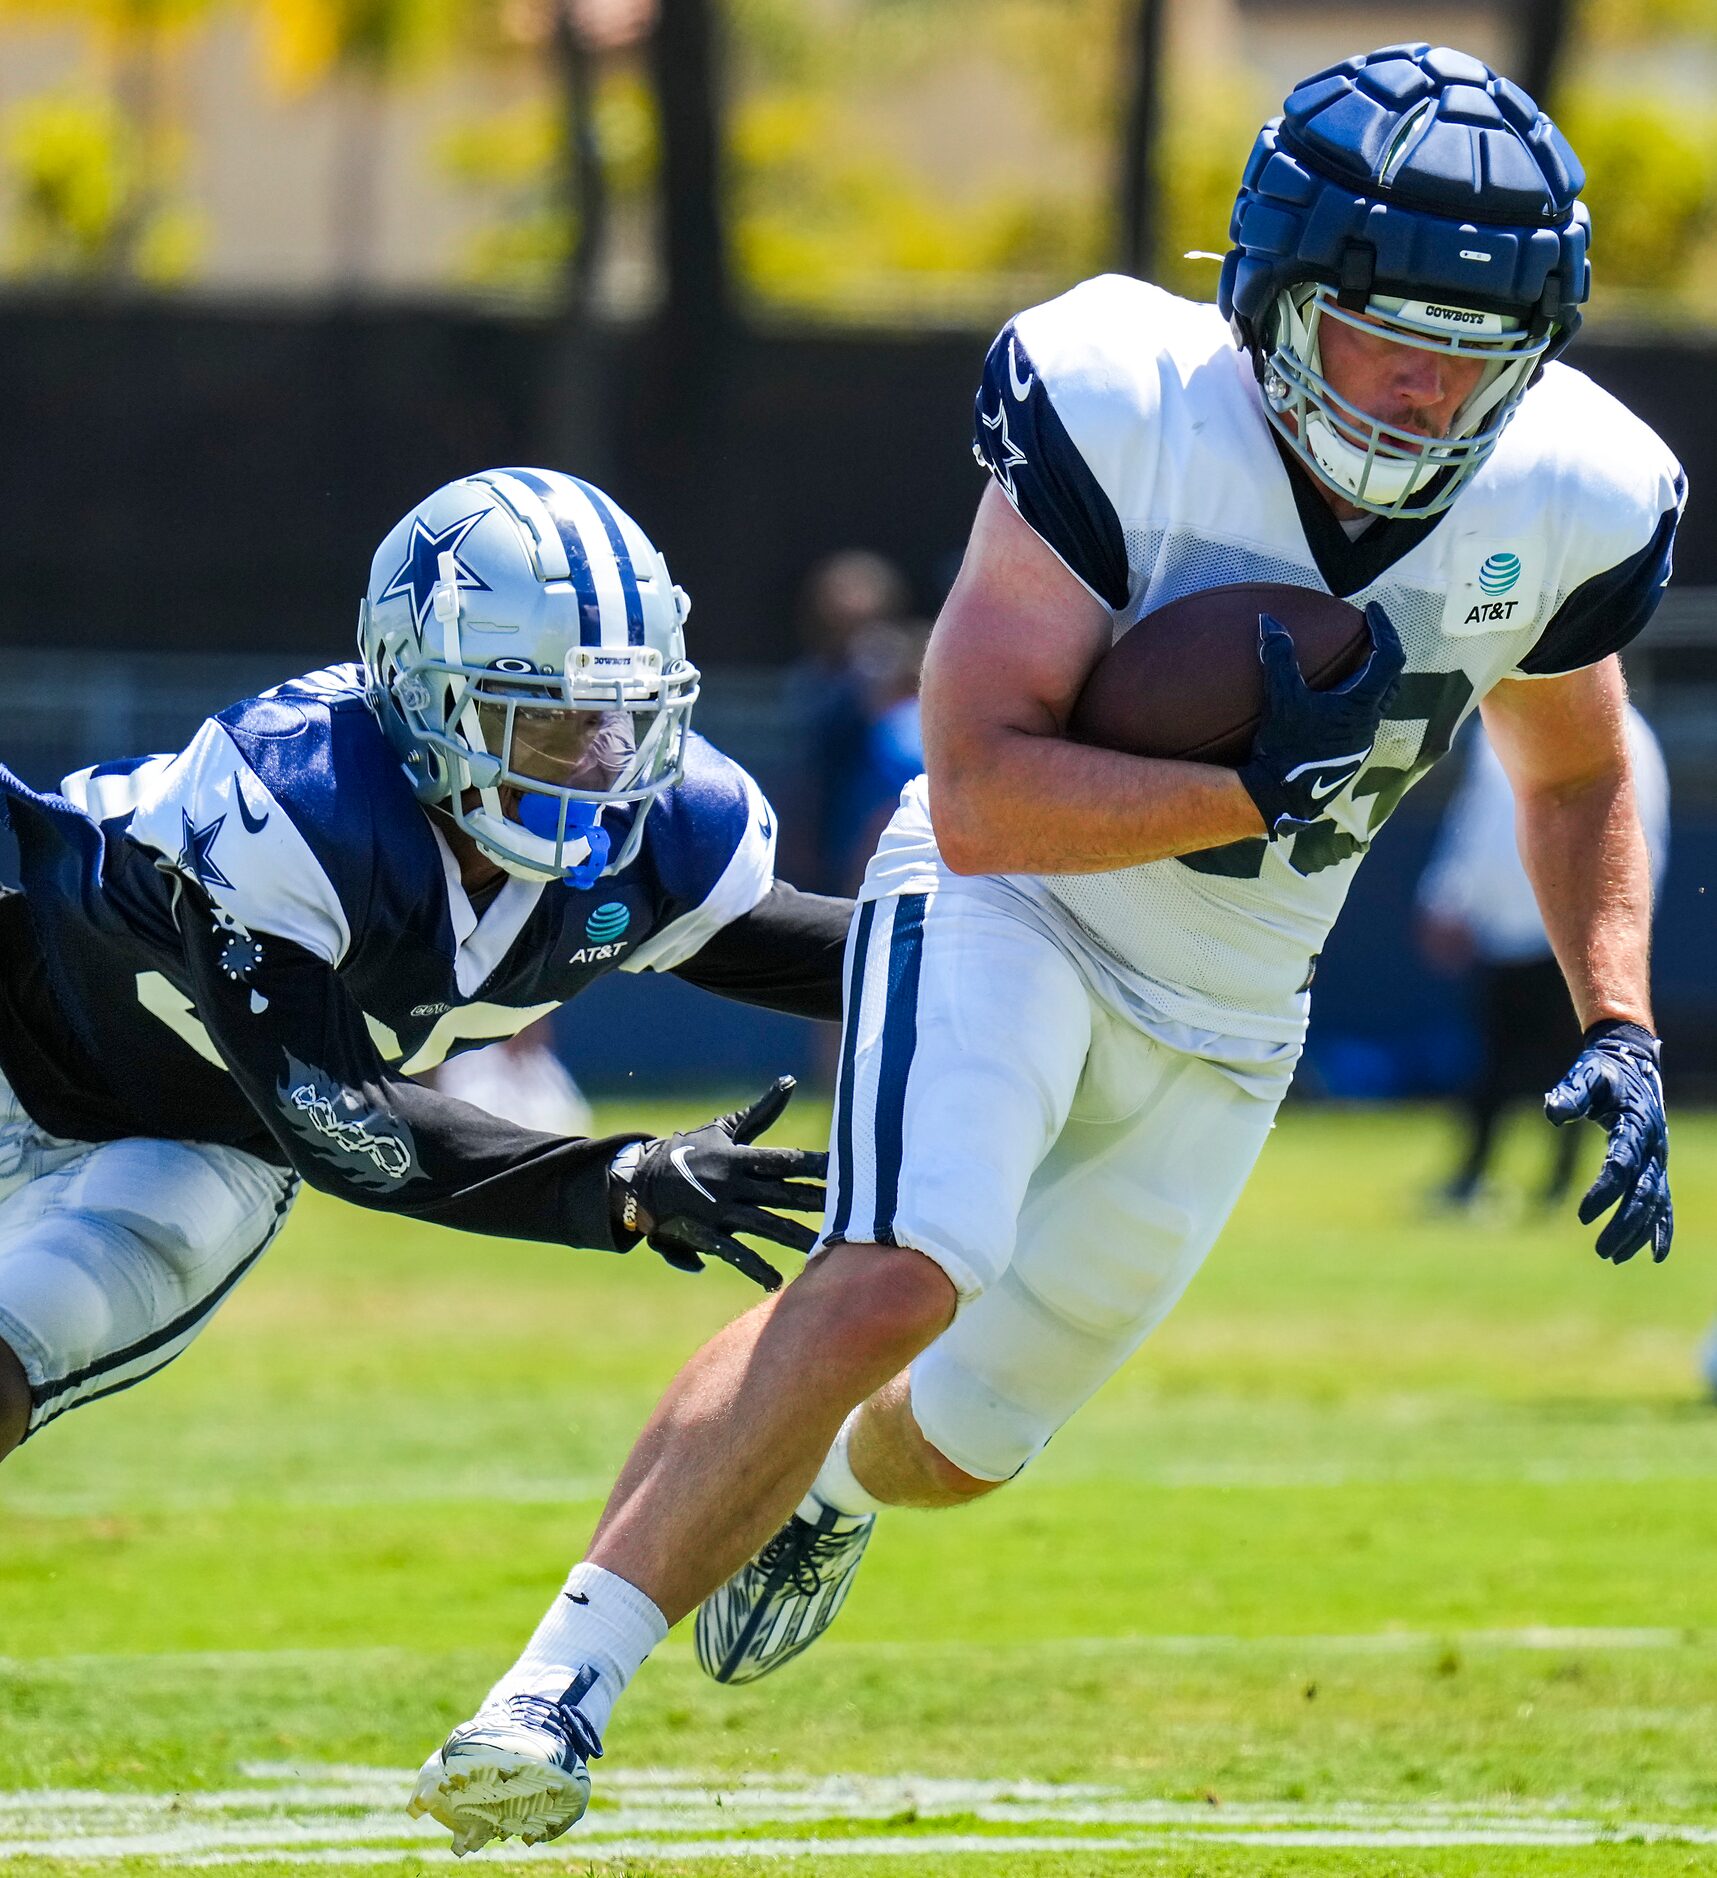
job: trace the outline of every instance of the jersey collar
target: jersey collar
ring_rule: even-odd
[[[1302,464],[1272,427],[1269,433],[1286,471],[1301,526],[1319,573],[1334,596],[1345,597],[1372,585],[1383,573],[1413,550],[1452,511],[1445,509],[1429,516],[1391,520],[1379,517],[1351,541],[1318,488],[1312,473]]]
[[[461,995],[470,999],[500,965],[539,903],[545,883],[510,877],[479,916],[464,887],[458,861],[433,817],[427,819],[442,861],[454,948],[454,977]]]

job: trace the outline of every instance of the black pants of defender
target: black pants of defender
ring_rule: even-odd
[[[1449,1191],[1463,1198],[1476,1190],[1489,1166],[1499,1121],[1510,1105],[1529,1100],[1536,1106],[1570,1066],[1578,1049],[1580,1033],[1565,981],[1553,958],[1517,963],[1481,965],[1474,974],[1481,1060],[1460,1106],[1467,1132],[1466,1152]],[[1570,1127],[1554,1131],[1543,1197],[1547,1203],[1563,1198],[1571,1184],[1581,1140],[1580,1130]]]

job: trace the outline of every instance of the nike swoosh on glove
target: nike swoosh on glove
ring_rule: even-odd
[[[1578,1206],[1579,1221],[1588,1225],[1614,1203],[1617,1209],[1595,1241],[1597,1254],[1620,1265],[1650,1242],[1656,1263],[1668,1257],[1673,1235],[1673,1211],[1667,1171],[1668,1135],[1660,1072],[1660,1042],[1644,1027],[1620,1020],[1605,1020],[1587,1029],[1580,1054],[1566,1076],[1544,1099],[1549,1121],[1561,1127],[1584,1117],[1606,1128],[1610,1139],[1600,1173]]]
[[[1382,605],[1372,602],[1364,609],[1373,647],[1361,669],[1338,687],[1313,691],[1300,672],[1291,633],[1268,613],[1259,616],[1259,656],[1264,668],[1265,701],[1251,756],[1238,772],[1272,840],[1297,834],[1321,818],[1328,800],[1351,782],[1371,753],[1381,720],[1399,685],[1406,658],[1397,630]]]
[[[629,1250],[641,1237],[677,1270],[701,1271],[706,1257],[722,1259],[769,1292],[779,1288],[783,1280],[775,1268],[732,1235],[742,1232],[808,1253],[817,1234],[802,1223],[766,1209],[820,1212],[825,1202],[826,1153],[799,1149],[753,1147],[751,1143],[781,1116],[796,1086],[792,1076],[779,1078],[756,1102],[696,1129],[640,1143],[637,1156],[621,1155],[611,1175],[611,1201],[617,1239]]]

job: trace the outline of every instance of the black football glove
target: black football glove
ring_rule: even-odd
[[[1598,1256],[1622,1264],[1649,1242],[1657,1263],[1669,1256],[1673,1233],[1673,1211],[1667,1171],[1668,1136],[1660,1072],[1660,1043],[1646,1028],[1621,1020],[1603,1020],[1586,1030],[1582,1050],[1565,1078],[1544,1098],[1547,1118],[1560,1127],[1584,1117],[1606,1128],[1610,1140],[1600,1172],[1578,1207],[1579,1221],[1588,1225],[1619,1199],[1620,1204],[1595,1241]]]
[[[1384,608],[1374,601],[1364,608],[1373,646],[1362,668],[1339,686],[1324,691],[1310,689],[1301,674],[1290,633],[1268,613],[1259,617],[1259,655],[1265,671],[1265,702],[1251,757],[1238,771],[1272,840],[1297,834],[1320,818],[1328,801],[1353,780],[1371,753],[1382,717],[1400,682],[1406,658],[1397,632]]]
[[[629,1251],[642,1236],[668,1263],[683,1271],[702,1271],[706,1255],[724,1260],[769,1292],[783,1282],[775,1268],[732,1235],[743,1232],[809,1253],[817,1234],[798,1220],[783,1218],[768,1208],[821,1212],[825,1199],[826,1152],[749,1145],[779,1118],[795,1088],[794,1078],[783,1076],[754,1103],[693,1130],[642,1142],[636,1157],[623,1153],[611,1174],[611,1204],[617,1242]]]

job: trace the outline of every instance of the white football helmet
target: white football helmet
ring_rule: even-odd
[[[486,471],[446,484],[399,522],[377,550],[357,632],[371,703],[423,802],[440,808],[508,873],[532,880],[566,879],[583,888],[634,858],[652,800],[678,780],[700,673],[685,657],[683,627],[690,603],[639,526],[596,487],[561,471],[515,468]]]

